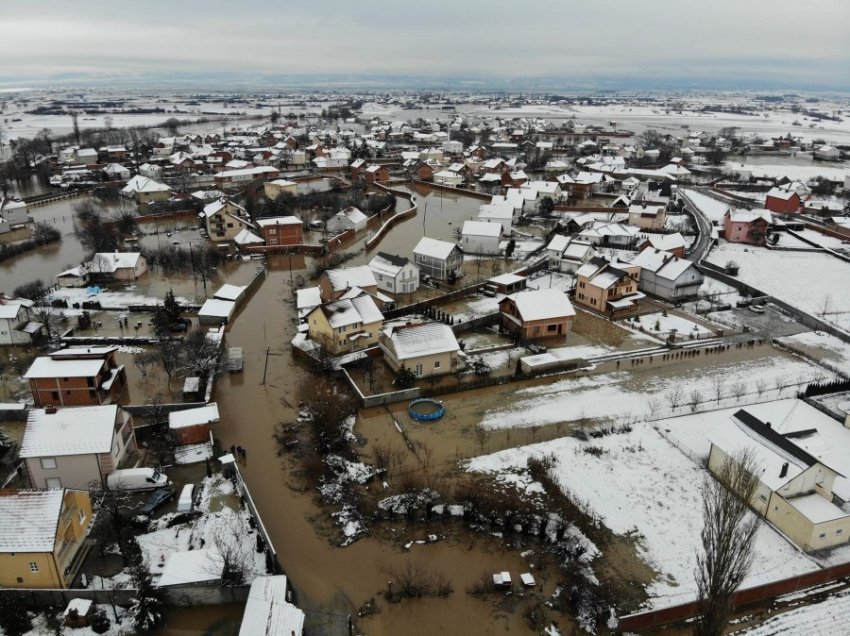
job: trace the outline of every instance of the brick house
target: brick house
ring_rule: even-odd
[[[84,347],[63,349],[35,359],[24,376],[29,382],[35,405],[39,407],[54,406],[77,406],[107,404],[117,401],[127,384],[125,367],[117,364],[115,358],[116,346],[103,347]]]
[[[210,442],[212,424],[219,422],[220,418],[216,402],[205,405],[205,406],[178,411],[169,412],[169,430],[177,446]]]
[[[801,204],[801,198],[796,192],[786,189],[773,187],[766,195],[765,207],[772,212],[782,214],[795,213],[799,211]]]
[[[256,224],[260,235],[267,245],[297,245],[303,243],[303,223],[298,217],[292,216],[283,216],[281,217],[276,217],[257,219]]]

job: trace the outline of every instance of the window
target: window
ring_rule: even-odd
[[[827,535],[825,534],[827,533],[820,533],[818,536],[819,539],[825,539]]]
[[[843,529],[840,528],[836,530],[835,534],[838,535],[844,534],[843,533]]]
[[[767,502],[767,498],[762,493],[761,495],[760,493],[759,498],[761,501],[766,503]]]
[[[51,394],[52,400],[57,401],[59,400],[60,396],[58,391],[53,391]]]
[[[56,469],[57,467],[56,459],[52,457],[45,457],[40,459],[42,469]]]
[[[85,512],[81,508],[78,512],[78,517],[80,525],[81,524],[83,524],[87,518]]]
[[[59,478],[46,478],[46,488],[51,489],[62,489],[61,479]]]
[[[435,369],[439,369],[441,366],[441,361],[438,360],[434,362],[434,367]]]
[[[31,562],[30,561],[29,566],[31,572],[36,573],[39,571],[39,567],[37,562]]]
[[[555,332],[557,329],[558,325],[554,324],[551,324],[547,325],[547,331],[550,332]]]

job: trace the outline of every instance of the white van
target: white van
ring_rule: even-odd
[[[117,470],[107,475],[107,489],[130,491],[151,490],[168,485],[170,482],[165,474],[154,468],[135,468],[131,469],[123,469]]]
[[[178,501],[176,512],[190,512],[193,507],[193,502],[194,484],[186,484],[182,489]]]

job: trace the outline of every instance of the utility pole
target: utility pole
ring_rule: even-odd
[[[270,351],[270,347],[268,346],[266,347],[265,358],[264,369],[263,376],[261,384],[265,386],[267,372],[268,362]]]

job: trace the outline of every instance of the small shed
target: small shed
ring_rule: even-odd
[[[230,320],[236,308],[236,303],[232,301],[216,299],[215,298],[206,300],[198,313],[199,325],[220,325],[227,324]]]
[[[210,441],[211,424],[219,422],[219,414],[216,402],[201,407],[169,412],[169,430],[175,438],[178,445],[196,444]]]
[[[527,281],[526,277],[511,273],[506,273],[489,279],[487,284],[499,294],[508,295],[526,289]]]
[[[496,590],[512,590],[512,581],[510,573],[506,571],[501,572],[493,573],[493,585]]]
[[[67,626],[73,628],[83,628],[89,626],[89,615],[93,606],[92,599],[74,598],[68,604],[63,613],[64,623]]]
[[[159,587],[190,586],[207,584],[211,583],[218,584],[221,580],[224,568],[224,557],[216,550],[211,548],[174,552],[169,556],[157,585]]]
[[[198,402],[201,398],[201,389],[200,385],[201,381],[200,377],[196,376],[190,376],[185,379],[182,391],[182,395],[184,402]]]
[[[223,284],[214,294],[214,299],[229,301],[236,303],[240,302],[243,298],[247,290],[247,286],[240,286],[229,284]]]

